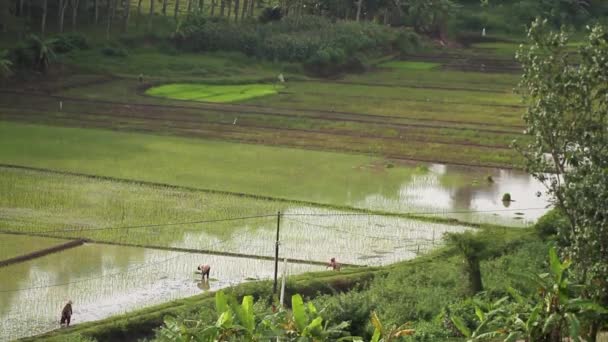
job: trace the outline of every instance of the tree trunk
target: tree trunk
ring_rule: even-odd
[[[154,6],[155,0],[150,0],[150,8],[149,12],[148,25],[150,29],[152,25],[152,22],[154,14]]]
[[[106,39],[110,40],[110,35],[114,12],[115,2],[117,0],[108,0],[108,9],[107,13],[108,17],[107,20],[106,35]]]
[[[46,20],[48,8],[48,0],[43,0],[43,5],[42,10],[43,10],[42,14],[41,25],[41,34],[43,38],[45,34],[46,24]]]
[[[216,0],[211,0],[211,5],[210,16],[214,16],[215,9],[216,5]]]
[[[232,0],[226,0],[227,4],[227,18],[230,19],[232,12]]]
[[[68,4],[68,0],[60,0],[60,4],[61,6],[59,9],[59,32],[62,33],[64,32],[64,24],[65,12]]]
[[[125,2],[125,6],[124,11],[125,9],[124,18],[124,31],[125,33],[128,32],[128,28],[130,19],[131,5],[131,0],[124,0]]]
[[[220,6],[220,16],[222,16],[222,18],[225,14],[225,4],[226,0],[219,0],[221,1]]]
[[[358,0],[357,4],[356,21],[357,22],[361,21],[360,20],[361,11],[362,5],[362,0]]]
[[[480,264],[479,259],[474,257],[472,258],[467,258],[467,262],[469,267],[469,274],[470,286],[471,294],[474,295],[482,291],[483,291],[483,287],[480,268]]]
[[[193,0],[187,0],[187,14],[189,15],[191,13],[192,1]]]
[[[163,0],[162,9],[162,13],[165,17],[166,15],[166,11],[168,2],[166,1],[168,0]]]
[[[174,18],[177,22],[178,19],[179,11],[179,1],[181,0],[175,0],[174,14]]]
[[[72,0],[72,31],[76,31],[76,23],[78,10],[79,4],[79,0]]]
[[[389,12],[388,8],[384,10],[384,16],[383,23],[384,25],[388,25],[389,21]]]
[[[243,0],[243,4],[241,12],[241,22],[244,19],[248,11],[248,8],[249,4],[248,0]]]
[[[136,23],[136,27],[140,26],[139,25],[139,22],[141,18],[141,13],[142,1],[144,0],[138,0],[137,10]]]
[[[248,0],[250,1],[249,6],[249,11],[248,16],[251,17],[252,17],[254,12],[255,0]]]
[[[94,0],[94,23],[97,24],[98,24],[99,16],[99,1],[101,0]]]
[[[22,17],[24,14],[24,1],[26,0],[19,0],[18,16]]]
[[[204,12],[204,0],[199,0],[198,5],[198,12],[199,14],[203,14]]]
[[[238,22],[239,16],[239,9],[240,1],[238,0],[234,0],[234,21],[237,22]]]

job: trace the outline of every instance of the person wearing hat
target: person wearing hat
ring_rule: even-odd
[[[69,327],[71,319],[72,311],[72,302],[73,301],[69,300],[62,310],[60,325],[64,325],[67,327]]]

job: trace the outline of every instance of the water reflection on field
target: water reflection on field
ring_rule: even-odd
[[[214,290],[251,279],[269,278],[273,273],[273,262],[260,260],[210,255],[192,254],[146,249],[91,244],[86,245],[31,261],[14,265],[0,269],[0,341],[8,340],[43,332],[57,328],[61,310],[66,301],[70,299],[74,302],[73,324],[95,320],[147,306],[200,293],[207,289]],[[201,262],[212,265],[211,281],[208,285],[200,281],[200,275],[193,273]],[[289,263],[288,267],[291,274],[322,269],[323,267]]]
[[[456,218],[467,222],[500,224],[505,225],[527,225],[539,218],[547,211],[548,202],[544,193],[546,189],[542,184],[529,175],[520,171],[499,169],[474,168],[440,164],[433,164],[403,181],[397,188],[367,195],[363,200],[354,201],[352,204],[357,207],[397,212],[423,213],[428,216]],[[506,193],[511,194],[513,202],[502,202],[502,196]]]

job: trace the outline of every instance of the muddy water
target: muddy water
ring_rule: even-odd
[[[340,262],[363,266],[384,265],[412,258],[442,244],[442,237],[445,232],[461,232],[470,228],[460,225],[454,225],[426,222],[402,218],[334,211],[308,207],[291,207],[282,213],[280,227],[280,255],[284,257],[310,261],[327,261],[333,257],[338,257]],[[189,248],[267,256],[274,256],[274,249],[276,229],[276,217],[232,227],[233,234],[219,237],[216,232],[206,231],[202,225],[199,229],[192,227],[185,231],[180,240],[174,240],[170,245],[174,247]]]
[[[27,236],[6,234],[0,234],[0,260],[4,260],[12,258],[36,251],[65,243],[68,240]]]
[[[422,213],[429,216],[457,218],[469,222],[481,222],[516,226],[529,225],[545,213],[549,204],[542,184],[529,175],[520,171],[485,168],[476,168],[439,164],[431,164],[427,167],[420,167],[408,177],[392,187],[382,189],[375,193],[370,193],[362,199],[356,198],[350,204],[357,207],[400,212]],[[502,195],[510,192],[513,202],[502,202]],[[378,176],[383,178],[383,174],[393,172],[391,168],[379,172]]]
[[[61,309],[69,298],[74,302],[73,324],[95,320],[147,306],[201,293],[207,290],[206,286],[194,272],[197,265],[204,262],[212,265],[209,289],[213,290],[255,278],[269,278],[273,273],[273,262],[267,261],[219,256],[171,252],[146,249],[100,245],[86,245],[27,262],[0,269],[0,342],[47,331],[58,327]],[[290,274],[322,269],[322,267],[297,264],[287,264]]]

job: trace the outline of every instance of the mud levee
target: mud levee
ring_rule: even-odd
[[[3,267],[22,262],[42,257],[51,254],[63,251],[65,250],[83,245],[87,241],[83,239],[77,239],[79,240],[74,240],[58,245],[48,248],[36,251],[30,253],[7,259],[0,261],[0,267]]]

